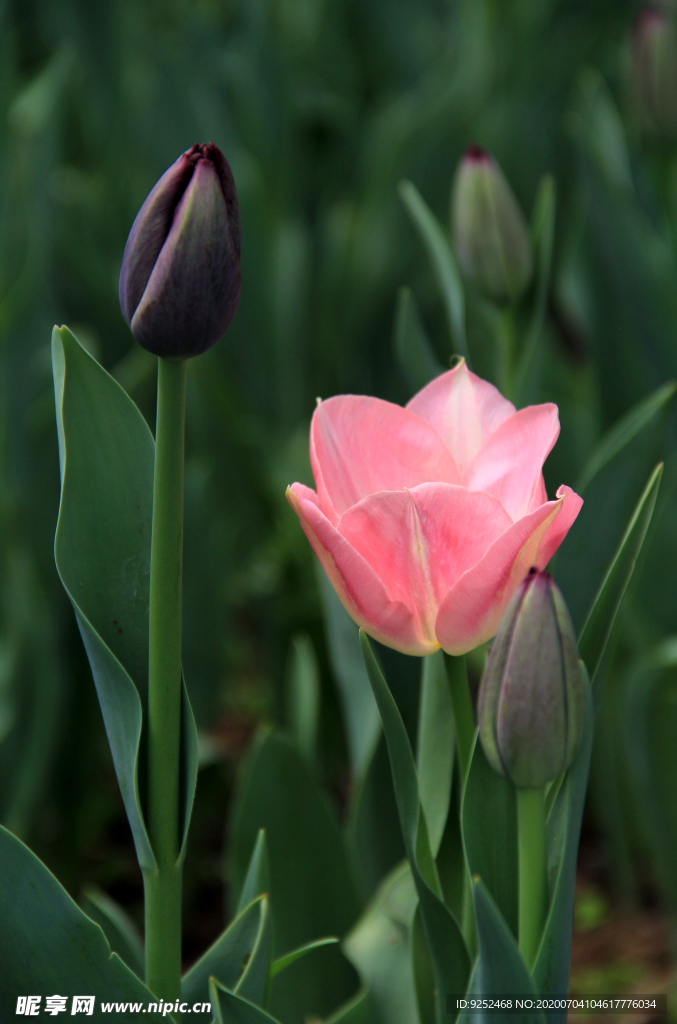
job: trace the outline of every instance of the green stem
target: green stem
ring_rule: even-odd
[[[547,901],[546,878],[545,797],[543,788],[525,788],[517,787],[518,828],[519,896],[519,946],[529,971],[533,969],[540,944],[544,925]]]
[[[151,555],[148,712],[148,817],[150,838],[157,870],[145,874],[146,982],[153,993],[168,1003],[180,997],[181,958],[181,867],[179,863],[179,769],[182,671],[181,660],[185,391],[186,361],[171,361],[160,358],[158,362],[158,394]]]
[[[445,653],[444,657],[450,689],[456,737],[456,745],[463,783],[469,769],[473,746],[476,726],[467,673],[467,669],[465,656],[455,657]]]
[[[450,691],[454,720],[456,743],[462,790],[465,784],[470,766],[476,728],[475,717],[468,679],[466,660],[465,656],[452,656],[445,653],[444,657]],[[464,883],[462,919],[462,930],[472,956],[476,945],[476,935],[471,875],[466,861]]]

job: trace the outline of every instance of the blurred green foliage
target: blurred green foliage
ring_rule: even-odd
[[[677,375],[677,150],[642,137],[630,94],[630,31],[639,6],[629,0],[365,0],[107,0],[3,0],[0,17],[0,820],[32,845],[73,892],[93,881],[138,912],[140,886],[87,661],[52,559],[60,480],[48,342],[53,322],[66,322],[154,423],[154,361],[134,345],[117,306],[117,278],[125,238],[139,205],[161,172],[191,143],[211,139],[225,151],[234,171],[243,215],[242,300],[227,338],[190,366],[188,405],[184,663],[206,766],[199,783],[187,878],[188,959],[198,954],[222,926],[217,886],[222,830],[238,760],[260,722],[285,727],[303,757],[297,762],[277,734],[254,747],[244,776],[264,779],[279,759],[320,804],[326,834],[344,817],[347,842],[330,853],[340,860],[345,898],[326,928],[344,929],[403,854],[384,751],[370,696],[354,679],[356,651],[318,584],[310,548],[283,494],[293,479],[311,483],[306,434],[316,397],[355,391],[404,402],[435,365],[448,366],[452,355],[445,310],[426,253],[397,193],[400,180],[409,178],[445,226],[453,171],[466,145],[478,142],[494,154],[529,217],[544,174],[553,174],[557,198],[551,283],[538,345],[536,401],[557,401],[563,430],[545,470],[549,493],[578,480],[600,440],[632,407]],[[647,875],[674,904],[677,876],[664,868],[674,828],[656,811],[637,821],[636,800],[657,766],[677,779],[660,703],[672,704],[672,664],[662,665],[638,732],[626,708],[652,650],[677,630],[676,423],[664,405],[637,435],[617,472],[612,454],[585,494],[588,503],[555,568],[578,625],[657,458],[667,461],[657,518],[601,681],[590,815],[617,898],[634,899]],[[263,814],[243,782],[226,833],[227,876],[237,891]],[[466,296],[467,340],[473,370],[499,380],[495,311],[470,289]],[[420,666],[413,658],[380,652],[411,738],[415,736]],[[399,288],[409,331],[430,341],[422,371],[407,363],[402,330],[391,336]],[[357,981],[344,961],[334,990],[317,995],[325,1014]],[[291,967],[276,997],[292,1014],[306,1010],[288,994],[297,967]],[[320,937],[301,922],[289,943]],[[355,684],[365,711],[355,716]],[[662,729],[656,751],[650,723]],[[312,956],[337,958],[331,947]]]

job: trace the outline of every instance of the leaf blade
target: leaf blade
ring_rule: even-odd
[[[454,348],[454,353],[468,360],[468,351],[465,327],[465,296],[459,271],[448,240],[441,226],[413,183],[405,180],[400,183],[398,190],[403,203],[415,227],[424,246],[436,278],[445,309],[451,341]]]
[[[591,607],[579,638],[579,653],[587,668],[593,686],[615,621],[646,536],[653,515],[664,465],[660,462],[653,471],[635,508],[619,545]]]

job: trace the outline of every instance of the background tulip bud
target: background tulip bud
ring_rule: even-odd
[[[453,183],[451,199],[451,222],[459,263],[464,274],[471,282],[489,297],[499,302],[517,300],[526,288],[532,276],[532,252],[527,226],[511,188],[491,155],[479,147],[473,146],[466,151],[460,163]]]
[[[519,787],[540,787],[566,769],[574,759],[581,741],[585,708],[585,685],[579,662],[573,625],[562,595],[548,573],[532,570],[519,588],[507,610],[489,654],[480,689],[478,713],[482,745],[491,766]]]
[[[193,145],[167,170],[146,199],[133,224],[124,250],[119,287],[120,302],[123,314],[139,344],[156,355],[169,358],[185,358],[198,355],[212,346],[228,328],[236,312],[240,291],[240,216],[232,172],[223,154],[213,143]]]
[[[633,42],[633,72],[635,99],[642,128],[649,134],[664,139],[674,139],[677,135],[677,34],[669,16],[661,11],[653,9],[645,9],[639,16],[635,28]]]

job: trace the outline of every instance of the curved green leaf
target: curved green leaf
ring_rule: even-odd
[[[473,880],[473,897],[477,927],[479,953],[477,985],[480,994],[509,997],[519,995],[534,997],[538,995],[532,979],[510,930],[482,880],[476,876]],[[517,1014],[491,1014],[496,1020],[505,1024],[516,1019],[529,1024],[545,1024],[545,1016],[538,1011]]]
[[[144,955],[143,944],[134,924],[122,907],[95,886],[89,886],[83,892],[80,904],[83,911],[96,923],[101,927],[111,948],[140,979],[144,977]]]
[[[593,704],[586,672],[587,692],[585,725],[578,754],[565,776],[548,818],[547,829],[550,904],[543,937],[533,973],[534,979],[540,995],[568,993],[575,880],[579,840],[589,772],[592,747],[594,722]],[[561,1015],[548,1016],[548,1020],[556,1024],[564,1024],[567,1015],[565,1010]]]
[[[379,887],[373,899],[356,925],[343,942],[343,950],[358,972],[365,988],[369,990],[370,1004],[374,1007],[377,1020],[391,1024],[410,1024],[415,1021],[417,1012],[409,944],[410,928],[418,902],[409,864],[405,860],[393,869]]]
[[[371,1024],[378,1019],[374,1013],[374,1008],[369,989],[363,986],[354,997],[342,1006],[327,1020],[326,1024]]]
[[[257,738],[246,758],[239,778],[230,825],[229,867],[233,893],[240,889],[259,830],[264,827],[269,858],[270,894],[274,940],[274,958],[328,935],[346,935],[359,916],[360,904],[343,837],[331,810],[296,748],[284,736],[264,731]],[[271,993],[271,1012],[286,1019],[309,1014],[324,1016],[351,996],[357,986],[357,976],[338,948],[329,946],[318,950],[312,959],[301,959],[275,978]]]
[[[215,1024],[277,1024],[276,1020],[259,1006],[221,986],[216,979],[211,978],[209,983],[210,999],[213,1008]]]
[[[366,666],[380,713],[389,754],[404,843],[420,902],[422,921],[435,976],[437,1018],[440,1024],[446,1020],[445,992],[466,991],[470,970],[470,958],[458,923],[443,901],[424,814],[421,806],[415,762],[406,730],[399,711],[373,655],[366,633],[360,629],[360,639]]]
[[[549,293],[555,228],[556,196],[555,179],[550,175],[545,175],[541,180],[534,207],[531,233],[536,265],[536,282],[534,306],[525,341],[516,369],[514,387],[515,403],[519,409],[537,401],[542,350],[542,333]]]
[[[304,945],[275,960],[271,966],[271,977],[274,977],[296,961],[314,950],[323,946],[335,944],[339,942],[338,937],[326,937]]]
[[[576,487],[585,499],[583,507],[554,559],[554,574],[564,594],[576,629],[579,635],[610,565],[621,543],[624,533],[649,476],[656,465],[664,448],[665,423],[673,398],[671,386],[667,386],[639,403],[608,432],[594,451]]]
[[[419,1024],[435,1024],[436,1020],[435,987],[435,978],[422,921],[420,902],[416,909],[411,927],[410,938],[412,968],[418,1013]]]
[[[671,380],[631,408],[604,436],[594,450],[576,484],[576,490],[581,494],[588,486],[594,477],[642,431],[659,414],[669,408],[677,390],[677,383]]]
[[[579,642],[579,653],[587,668],[593,685],[605,651],[613,626],[651,522],[664,465],[660,462],[651,475],[635,509],[594,601],[580,635]]]
[[[465,297],[460,274],[447,235],[413,183],[409,181],[402,181],[399,186],[399,194],[421,239],[428,256],[437,281],[446,312],[451,341],[454,348],[454,353],[468,359],[468,351],[465,328]]]
[[[623,702],[624,735],[619,742],[627,744],[630,765],[638,796],[637,809],[645,827],[658,882],[673,913],[677,907],[677,874],[674,869],[677,858],[677,746],[674,739],[677,734],[677,636],[666,639],[630,670]]]
[[[0,1020],[16,1020],[17,996],[21,994],[41,995],[43,1008],[45,996],[82,994],[96,997],[94,1013],[88,1020],[102,1022],[111,1021],[111,1014],[101,1012],[101,1001],[138,1003],[146,1007],[155,997],[110,947],[101,928],[76,905],[57,880],[29,849],[8,831],[0,827],[0,953],[2,965],[0,972]],[[130,1024],[138,1019],[138,1014],[117,1013],[116,1019]],[[164,1019],[160,1013],[146,1012],[143,1019],[157,1024]]]
[[[244,975],[245,970],[251,962],[251,958],[264,929],[268,930],[269,911],[262,896],[243,909],[216,941],[183,977],[181,983],[182,1000],[192,1003],[209,998],[209,978],[214,977],[229,990],[235,990]]]
[[[396,357],[410,385],[417,392],[433,379],[444,372],[445,368],[439,361],[427,336],[419,315],[418,306],[410,288],[403,286],[398,291],[393,334],[393,346]]]
[[[505,778],[498,774],[487,762],[481,742],[476,738],[471,763],[464,790],[461,814],[464,845],[471,875],[481,877],[513,935],[517,936],[517,889],[518,867],[516,790],[514,786]]]
[[[254,900],[259,896],[269,892],[270,885],[267,849],[264,829],[260,829],[257,836],[238,903],[237,910],[238,914]]]
[[[298,750],[311,767],[315,761],[320,707],[320,691],[319,668],[312,641],[308,635],[304,633],[292,637],[288,670],[286,698],[287,724]]]
[[[140,757],[147,693],[150,548],[154,454],[153,439],[141,413],[113,378],[85,351],[66,327],[53,330],[52,347],[61,473],[61,500],[55,540],[55,558],[59,574],[74,609],[96,686],[121,791],[142,869],[154,870],[154,859],[144,820],[145,765]],[[197,773],[197,733],[184,684],[182,707],[182,858],[184,853]]]
[[[343,712],[352,778],[356,780],[362,780],[373,756],[380,732],[379,714],[371,689],[360,650],[357,627],[344,608],[333,587],[317,562],[317,576],[323,604],[325,626],[331,666],[337,685]]]
[[[259,899],[260,910],[259,925],[254,945],[243,972],[234,989],[235,993],[260,1006],[267,1004],[271,972],[271,943],[272,939],[270,905],[268,898],[264,896]]]

